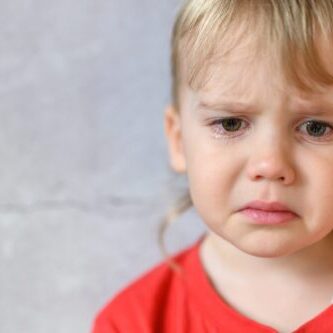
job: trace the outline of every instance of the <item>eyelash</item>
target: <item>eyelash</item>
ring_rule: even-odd
[[[209,124],[213,129],[213,133],[215,138],[220,139],[218,138],[231,139],[236,138],[240,135],[233,135],[225,134],[229,132],[222,128],[223,123],[228,120],[239,120],[244,121],[243,119],[235,117],[223,117],[225,118],[220,118],[213,121]],[[319,126],[323,126],[325,129],[325,133],[327,128],[330,128],[332,135],[333,127],[333,126],[325,122],[313,119],[311,119],[306,121],[297,127],[298,130],[302,125],[320,124],[319,125]],[[236,131],[232,131],[228,133],[235,133],[239,131],[237,129]],[[324,136],[320,136],[319,138],[324,137],[325,138],[330,135],[326,135]],[[318,138],[318,137],[314,136],[310,136],[314,138]],[[314,141],[322,141],[321,139],[317,140]]]

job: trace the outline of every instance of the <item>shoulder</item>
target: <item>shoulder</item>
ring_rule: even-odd
[[[198,243],[197,243],[179,252],[172,257],[172,260],[178,264],[181,270],[174,270],[166,260],[159,263],[141,275],[115,295],[102,309],[98,314],[95,320],[95,329],[93,333],[106,333],[117,332],[117,327],[121,327],[122,331],[127,332],[134,331],[151,331],[151,327],[158,325],[156,321],[158,317],[166,313],[170,307],[174,306],[179,300],[184,297],[185,290],[184,289],[182,269],[186,267],[188,258],[196,249]],[[104,330],[97,328],[98,327],[104,327]]]

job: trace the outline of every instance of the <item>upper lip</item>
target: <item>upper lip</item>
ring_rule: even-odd
[[[295,213],[293,211],[289,209],[289,207],[277,201],[272,202],[268,202],[257,200],[256,200],[248,203],[240,209],[243,210],[247,208],[250,208],[268,211],[286,211]]]

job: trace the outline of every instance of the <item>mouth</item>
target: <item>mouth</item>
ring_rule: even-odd
[[[277,224],[286,223],[298,217],[296,213],[290,210],[287,205],[277,202],[252,201],[244,206],[238,211],[240,212],[251,220],[251,223],[258,224]]]

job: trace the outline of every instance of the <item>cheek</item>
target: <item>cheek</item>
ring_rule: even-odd
[[[313,231],[316,230],[333,227],[333,170],[332,166],[333,164],[332,151],[330,154],[325,151],[318,153],[318,151],[310,154],[306,151],[300,151],[298,156],[296,156],[297,160],[301,161],[298,166],[298,178],[300,182],[297,185],[294,192],[293,200],[297,206],[300,214],[306,222],[308,229]]]
[[[310,176],[310,181],[309,192],[308,194],[310,199],[309,201],[313,203],[312,206],[314,216],[315,215],[324,215],[320,218],[328,218],[329,215],[333,219],[333,167],[324,167],[318,168],[316,173],[312,168],[313,172]]]
[[[235,155],[233,155],[230,149],[218,144],[212,139],[207,142],[200,142],[199,138],[194,139],[195,143],[188,147],[187,162],[187,169],[190,188],[194,203],[200,206],[206,206],[212,208],[221,206],[226,201],[235,181],[235,175],[239,174],[238,169],[239,164]]]

